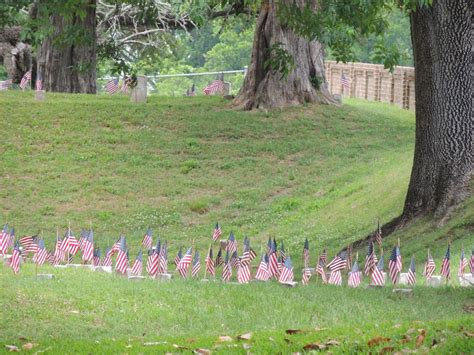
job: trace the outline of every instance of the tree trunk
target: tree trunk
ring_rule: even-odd
[[[96,0],[89,0],[86,9],[86,16],[82,19],[74,13],[70,19],[66,19],[62,16],[57,14],[50,15],[50,20],[54,28],[54,33],[43,42],[38,54],[38,75],[43,81],[43,86],[45,90],[49,91],[73,93],[96,93]],[[81,28],[85,31],[84,39],[78,44],[76,43],[58,44],[57,41],[58,36],[64,33],[64,29],[71,25]]]
[[[12,79],[13,83],[19,84],[24,74],[32,68],[33,60],[31,52],[31,46],[20,41],[20,36],[21,28],[16,26],[14,27],[8,27],[0,28],[0,64],[3,64],[7,72],[8,78]]]
[[[473,0],[434,0],[431,7],[419,7],[411,15],[411,27],[416,79],[415,83],[416,101],[416,136],[414,161],[403,213],[400,220],[402,225],[415,217],[431,214],[441,224],[456,205],[470,194],[470,186],[473,173],[473,103],[472,99],[474,80],[473,76],[474,24],[472,17],[474,4]]]
[[[302,37],[295,34],[291,29],[283,27],[277,19],[276,0],[270,0],[263,3],[256,26],[250,65],[241,90],[233,102],[234,106],[241,109],[248,110],[259,108],[269,109],[311,102],[329,104],[337,103],[333,96],[329,92],[325,78],[324,55],[322,45],[316,41],[308,41]],[[296,67],[286,78],[282,78],[279,72],[265,67],[265,62],[271,54],[269,49],[276,43],[281,43],[283,48],[293,57]],[[302,6],[306,1],[280,0],[280,2]],[[317,78],[320,82],[319,89],[314,88],[311,78]]]

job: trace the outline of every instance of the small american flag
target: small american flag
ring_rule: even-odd
[[[176,266],[177,268],[182,257],[182,247],[180,247],[178,252],[174,260],[174,262]]]
[[[224,260],[222,256],[222,247],[220,247],[218,253],[216,257],[215,266],[218,267],[224,263]]]
[[[93,260],[94,248],[94,240],[92,227],[86,234],[83,239],[82,248],[82,259],[86,264],[86,262],[90,262]]]
[[[280,244],[280,254],[282,262],[283,263],[285,262],[286,258],[286,254],[283,241]]]
[[[112,265],[112,256],[109,248],[106,248],[105,251],[105,256],[102,263],[102,266],[107,267],[111,267]]]
[[[18,241],[17,241],[14,246],[11,258],[10,259],[10,266],[15,274],[17,274],[19,273],[20,261],[21,254],[20,249],[20,245]]]
[[[271,276],[278,280],[280,275],[280,272],[278,264],[277,249],[276,243],[273,239],[272,243],[269,256],[269,268]]]
[[[328,283],[332,285],[341,286],[342,284],[342,275],[340,270],[331,270],[330,275],[328,282]]]
[[[240,263],[237,274],[237,279],[240,284],[244,284],[249,283],[251,276],[249,263]]]
[[[302,283],[303,285],[307,285],[308,284],[311,277],[311,272],[309,268],[305,267],[304,266],[302,278]]]
[[[428,255],[427,259],[425,263],[423,275],[424,275],[426,279],[430,279],[432,276],[436,268],[436,265],[429,251],[428,250]]]
[[[146,249],[151,249],[152,245],[152,229],[149,227],[142,241],[142,246]]]
[[[68,230],[61,244],[61,249],[65,252],[74,255],[78,252],[79,248],[79,244],[77,240],[74,236],[73,233],[69,227]]]
[[[43,265],[46,260],[48,256],[48,252],[46,249],[44,241],[41,237],[38,242],[38,248],[36,253],[34,257],[33,256],[33,260],[38,266]]]
[[[216,223],[213,233],[212,237],[213,241],[217,241],[221,236],[222,235],[222,231],[220,226],[219,223]]]
[[[8,248],[13,248],[14,244],[15,235],[15,231],[13,227],[11,227],[9,235],[8,246],[7,248],[10,249]]]
[[[458,272],[458,276],[463,278],[465,270],[468,266],[468,261],[465,257],[464,253],[464,249],[462,249],[460,258],[460,262]]]
[[[54,254],[55,258],[55,265],[61,264],[60,263],[61,261],[65,262],[66,253],[61,248],[62,240],[57,236]]]
[[[353,250],[352,244],[350,244],[347,249],[347,269],[349,270],[351,269],[351,265],[353,265],[352,260],[352,248]]]
[[[105,89],[108,94],[112,95],[119,91],[119,86],[118,84],[119,80],[117,79],[113,79],[109,81],[108,81],[105,86]]]
[[[385,283],[384,275],[383,271],[384,267],[384,259],[383,255],[382,255],[376,266],[373,270],[372,275],[372,280],[373,284],[379,286],[383,286]]]
[[[325,263],[322,257],[320,255],[318,263],[316,267],[316,274],[318,274],[321,276],[323,283],[327,283],[327,279],[325,269],[324,271],[325,265]]]
[[[350,78],[346,77],[344,73],[341,74],[341,80],[340,78],[341,84],[341,85],[345,88],[349,89],[350,88],[350,84],[351,84]]]
[[[94,250],[93,261],[93,266],[100,266],[100,262],[101,254],[100,248],[98,248]]]
[[[10,79],[8,79],[4,81],[0,81],[0,91],[2,90],[6,90],[10,88],[12,84],[12,80]]]
[[[108,250],[107,255],[111,257],[120,250],[121,240],[122,236],[118,238],[118,239],[114,244],[111,249]]]
[[[271,251],[272,247],[272,243],[273,243],[271,239],[272,238],[269,238],[267,244],[267,252],[265,252],[269,255]]]
[[[230,280],[232,275],[232,268],[229,259],[229,253],[230,252],[226,251],[226,257],[225,255],[224,265],[222,273],[222,280],[226,282]]]
[[[140,250],[135,260],[131,271],[134,275],[139,276],[141,276],[142,272],[142,251]]]
[[[239,266],[240,260],[238,256],[237,251],[236,251],[232,254],[231,258],[230,263],[233,269],[237,269]]]
[[[340,253],[335,256],[335,257],[327,266],[331,271],[331,272],[344,270],[346,267],[347,262],[346,258],[347,256],[345,251],[341,251]]]
[[[120,247],[118,251],[117,256],[115,267],[115,269],[118,273],[125,274],[127,270],[128,266],[128,258],[126,246],[125,236],[121,236],[120,241]]]
[[[50,265],[55,265],[55,257],[53,252],[49,252],[48,255],[48,256],[47,260]]]
[[[182,278],[186,278],[187,277],[188,269],[192,261],[192,248],[189,248],[186,253],[180,260],[178,264],[177,269]]]
[[[7,252],[8,246],[10,241],[9,236],[8,229],[8,224],[5,224],[1,232],[0,233],[0,255],[5,255]]]
[[[31,251],[32,245],[34,244],[33,241],[33,236],[23,236],[25,237],[21,237],[19,240],[20,243],[23,248],[23,254],[25,254]]]
[[[444,258],[442,263],[441,270],[441,275],[448,279],[450,278],[450,246],[449,244]]]
[[[79,246],[79,250],[83,251],[83,245],[84,241],[87,237],[87,232],[88,234],[87,230],[83,229],[81,229],[81,235],[78,241]]]
[[[221,80],[214,80],[213,82],[206,86],[203,90],[204,94],[207,95],[212,95],[218,93],[222,93],[224,90],[224,82]]]
[[[148,274],[153,277],[158,273],[159,266],[160,262],[159,258],[161,250],[161,243],[159,239],[158,239],[156,247],[153,249],[149,249],[148,252],[147,265],[146,269]]]
[[[231,232],[228,239],[226,247],[226,251],[228,251],[231,255],[235,252],[237,251],[237,243],[235,239],[234,233],[231,230]]]
[[[372,241],[369,241],[368,252],[365,261],[364,272],[367,276],[371,274],[377,263],[377,258],[375,254],[373,243]]]
[[[380,248],[382,247],[382,234],[380,226],[380,220],[378,220],[378,224],[377,229],[374,236],[376,241]]]
[[[360,272],[357,260],[356,260],[353,265],[350,274],[349,272],[348,282],[348,286],[351,287],[355,288],[359,286],[361,282],[362,278],[362,273]]]
[[[162,246],[159,255],[159,262],[158,273],[165,274],[163,273],[167,273],[168,267],[168,259],[167,242],[165,241]]]
[[[392,283],[395,284],[397,283],[398,275],[399,271],[400,273],[402,269],[402,260],[399,248],[398,246],[395,246],[392,251],[389,261],[389,273]]]
[[[291,258],[288,256],[283,264],[281,273],[278,280],[280,283],[293,282],[294,278],[293,267],[291,262]]]
[[[37,75],[39,76],[37,77],[35,85],[36,91],[40,91],[43,90],[42,81],[42,80],[41,76]]]
[[[212,246],[210,246],[205,260],[206,268],[206,272],[210,274],[210,275],[214,277],[215,275],[215,268],[214,264],[213,255]]]
[[[409,268],[407,275],[407,280],[408,284],[412,286],[416,284],[416,278],[415,265],[415,261],[414,256],[412,256]]]
[[[269,268],[268,264],[269,262],[268,254],[264,255],[263,254],[259,265],[256,272],[255,279],[263,281],[265,281],[269,280],[270,276]]]
[[[31,69],[30,71],[26,72],[23,76],[20,83],[19,87],[23,90],[26,88],[28,84],[31,79]]]
[[[199,272],[201,269],[200,255],[199,252],[196,251],[194,255],[193,262],[193,264],[191,274],[192,278],[196,278],[198,276]]]
[[[322,262],[323,266],[326,266],[327,260],[327,253],[326,249],[323,249],[323,252],[320,257],[320,261]]]

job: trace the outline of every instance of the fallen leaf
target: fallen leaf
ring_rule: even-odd
[[[299,329],[288,329],[287,331],[286,329],[286,334],[289,334],[290,335],[302,333],[303,331]]]
[[[207,349],[201,348],[199,348],[195,350],[194,353],[199,354],[207,355],[212,353],[211,352],[211,351]]]
[[[244,333],[246,334],[239,335],[237,338],[241,340],[250,340],[252,336],[252,333]]]
[[[325,345],[330,346],[336,346],[340,345],[340,342],[339,342],[335,340],[329,340],[329,341],[325,343]]]
[[[407,335],[403,335],[402,340],[401,338],[401,343],[404,344],[410,342],[412,340],[411,336]]]
[[[225,335],[227,336],[219,336],[219,341],[226,342],[234,340],[232,338],[232,337]]]
[[[18,352],[20,351],[17,346],[13,345],[5,345],[5,347],[9,350],[7,351],[14,352]]]
[[[388,338],[382,337],[377,337],[368,341],[368,346],[371,347],[372,347],[381,343],[390,341],[392,339]]]
[[[468,337],[474,337],[474,332],[465,331],[464,334],[465,335]]]
[[[25,344],[21,347],[26,350],[31,350],[33,348],[33,344],[29,342]]]
[[[383,348],[382,348],[379,353],[381,354],[392,353],[394,349],[394,347],[388,346]]]
[[[326,345],[320,343],[314,342],[316,343],[310,343],[305,345],[303,348],[305,351],[314,350],[322,350],[326,349]]]
[[[421,346],[424,341],[425,337],[425,334],[421,333],[423,334],[418,335],[416,339],[416,346],[417,348]]]

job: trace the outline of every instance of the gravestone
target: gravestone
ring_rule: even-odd
[[[461,288],[462,287],[474,287],[474,275],[469,273],[465,273],[461,276],[459,276],[459,280]]]
[[[431,278],[427,279],[427,286],[436,287],[437,287],[441,286],[443,281],[441,276],[437,275],[439,276],[432,276]]]
[[[399,279],[398,283],[401,285],[409,285],[408,280],[408,273],[400,273]]]
[[[35,93],[35,99],[38,101],[44,101],[45,99],[45,90],[36,90]]]
[[[394,288],[392,292],[397,294],[411,296],[413,295],[413,289],[404,289],[396,288],[395,290]]]
[[[145,279],[145,277],[144,276],[140,276],[130,275],[132,276],[128,276],[128,280],[131,281],[140,281]]]
[[[223,92],[223,96],[227,96],[230,95],[231,89],[231,83],[229,82],[224,82]]]
[[[54,265],[55,268],[65,268],[68,266],[66,265]]]
[[[136,103],[145,103],[147,100],[147,77],[145,76],[138,76],[136,86],[132,89],[130,101]]]
[[[112,273],[112,267],[108,266],[98,266],[93,269],[95,272],[99,272]]]
[[[172,278],[172,274],[167,273],[165,274],[158,274],[156,275],[156,279],[159,281],[170,281]]]
[[[294,281],[291,281],[287,282],[280,282],[280,284],[287,287],[291,287],[292,288],[297,286],[298,284],[298,282]]]

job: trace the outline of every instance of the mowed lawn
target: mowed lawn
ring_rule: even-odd
[[[0,192],[0,222],[9,221],[19,235],[41,233],[48,247],[53,249],[57,226],[63,234],[69,220],[75,232],[93,225],[96,244],[103,249],[125,233],[133,260],[147,226],[169,243],[171,259],[179,247],[196,246],[204,255],[216,220],[222,225],[225,238],[232,229],[239,241],[248,234],[253,248],[260,254],[269,236],[283,242],[294,261],[296,279],[301,277],[301,255],[304,238],[309,238],[312,264],[324,247],[331,257],[341,248],[373,231],[378,217],[385,222],[401,213],[413,156],[414,114],[385,104],[347,100],[343,107],[307,106],[272,112],[240,112],[227,109],[228,102],[218,98],[172,98],[152,97],[146,105],[133,105],[124,97],[48,94],[46,103],[34,102],[31,93],[2,92],[0,96],[1,165]],[[334,352],[401,351],[405,349],[460,353],[472,350],[474,292],[455,286],[432,289],[424,287],[421,275],[423,257],[430,246],[439,268],[448,240],[452,242],[452,273],[456,272],[461,246],[469,257],[474,241],[474,202],[471,197],[459,209],[454,217],[442,229],[422,220],[384,240],[385,255],[400,237],[405,270],[411,255],[416,255],[419,284],[412,297],[393,295],[392,288],[355,290],[321,285],[313,279],[308,287],[284,288],[276,284],[225,285],[219,281],[178,280],[162,283],[151,280],[133,283],[119,277],[82,270],[42,267],[41,272],[55,273],[55,280],[36,280],[34,267],[28,263],[16,277],[5,267],[0,267],[0,342],[20,346],[31,341],[34,352],[81,353],[187,352],[200,348],[224,352],[285,353],[303,350],[304,345],[316,342]],[[251,340],[238,340],[234,337],[252,331]],[[228,343],[217,340],[223,334],[233,337]],[[296,335],[285,334],[288,329],[302,330]],[[333,339],[335,345],[322,345]],[[361,249],[360,262],[366,256]]]

